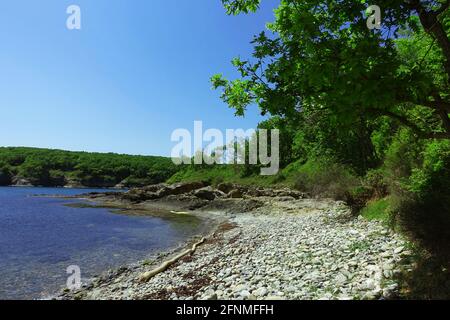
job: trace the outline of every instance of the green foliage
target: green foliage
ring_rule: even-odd
[[[223,182],[227,182],[234,179],[240,175],[230,166],[223,166],[215,165],[208,168],[197,168],[193,166],[187,166],[171,177],[168,181],[170,183],[184,182],[203,181],[207,181],[213,184],[218,184]]]
[[[422,159],[421,151],[425,142],[418,140],[409,130],[401,129],[395,136],[391,144],[387,149],[385,157],[385,165],[388,179],[390,179],[390,183],[393,190],[392,191],[402,188],[405,181],[411,174],[414,168],[420,166]]]
[[[112,187],[120,183],[127,187],[140,186],[163,182],[175,173],[178,169],[169,158],[159,157],[133,156],[126,155],[91,153],[29,148],[0,148],[0,185],[10,185],[14,176],[25,179],[34,185],[53,186],[76,185],[90,187]]]
[[[222,0],[222,2],[227,11],[228,14],[233,14],[235,15],[241,13],[241,12],[246,13],[252,12],[256,11],[259,7],[260,1],[262,0]]]
[[[427,144],[422,154],[423,160],[421,167],[413,169],[410,177],[409,178],[408,189],[417,195],[421,200],[428,201],[436,200],[433,196],[437,193],[441,201],[443,200],[450,204],[450,142],[448,141],[440,142],[434,141]]]
[[[390,206],[391,206],[389,198],[385,198],[381,199],[369,202],[366,207],[362,210],[361,215],[367,219],[370,220],[376,220],[388,223],[390,220],[391,215],[390,214]]]
[[[385,181],[389,186],[390,191],[396,199],[397,205],[397,211],[399,218],[407,227],[416,229],[419,225],[423,227],[428,224],[426,220],[435,222],[440,221],[443,226],[446,220],[450,223],[450,142],[437,140],[427,141],[418,140],[409,130],[400,130],[393,140],[386,153],[384,168]]]
[[[410,175],[402,180],[401,188],[395,191],[395,195],[399,200],[397,216],[402,225],[416,238],[427,246],[442,252],[450,257],[450,252],[447,252],[450,235],[450,145],[449,141],[433,141],[423,146],[421,153],[421,161],[410,164],[411,170]]]
[[[389,189],[388,183],[386,180],[386,172],[381,168],[369,170],[363,180],[363,185],[362,187],[366,189],[371,198],[379,199],[384,197],[388,195],[388,187]]]
[[[376,129],[372,133],[370,138],[376,158],[381,160],[385,158],[386,152],[391,144],[395,135],[398,130],[398,126],[395,125],[392,120],[387,117],[381,117],[375,121],[373,125]]]
[[[241,116],[249,106],[257,103],[262,113],[289,118],[306,111],[335,124],[332,128],[340,127],[351,132],[357,125],[361,129],[367,126],[366,121],[375,121],[385,115],[400,124],[412,128],[415,134],[424,137],[450,138],[450,121],[447,116],[450,109],[449,90],[450,52],[446,51],[450,31],[448,14],[444,13],[433,24],[442,28],[447,35],[436,40],[435,28],[420,25],[424,21],[437,18],[432,14],[417,8],[430,5],[424,1],[419,1],[413,5],[401,0],[382,0],[377,3],[380,7],[390,9],[383,12],[383,29],[379,31],[369,30],[366,25],[365,11],[370,1],[283,0],[275,11],[275,21],[269,25],[270,35],[263,32],[253,39],[254,49],[253,57],[246,60],[235,58],[232,62],[242,77],[231,81],[218,74],[211,78],[214,89],[222,88],[222,99]],[[247,13],[257,9],[259,1],[247,0],[223,0],[228,14]],[[417,11],[421,12],[421,20],[417,16]],[[439,9],[439,4],[429,9]]]
[[[358,186],[360,182],[358,178],[351,169],[343,165],[336,163],[330,159],[316,158],[317,159],[312,159],[300,167],[296,173],[296,188],[302,191],[307,192],[314,196],[329,197],[338,200],[347,200],[351,190]],[[292,168],[288,169],[292,172]]]
[[[423,270],[443,273],[435,267],[443,264],[442,270],[450,270],[450,150],[450,3],[444,0],[428,1],[381,0],[374,3],[367,0],[281,0],[275,12],[275,21],[268,25],[268,32],[263,32],[253,38],[253,55],[247,59],[236,58],[231,61],[241,76],[231,81],[219,74],[212,77],[213,88],[221,90],[221,98],[239,116],[243,116],[249,106],[257,105],[263,115],[272,116],[261,127],[280,129],[282,137],[280,148],[283,170],[272,182],[293,185],[315,196],[329,196],[347,201],[355,211],[363,209],[362,214],[369,219],[396,221],[433,254],[434,265]],[[228,14],[248,13],[257,10],[260,0],[222,0]],[[373,3],[383,9],[382,30],[369,30],[366,25],[365,9]],[[424,297],[448,297],[449,276],[442,274],[446,284],[435,294],[420,292]]]
[[[202,181],[206,181],[214,185],[226,182],[235,183],[245,185],[272,186],[275,184],[280,184],[284,179],[280,179],[281,174],[274,176],[261,176],[258,174],[246,174],[245,166],[219,165],[213,165],[205,168],[194,166],[186,166],[181,170],[172,176],[167,182],[170,183],[185,182]]]

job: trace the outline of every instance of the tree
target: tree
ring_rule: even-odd
[[[269,25],[272,36],[263,32],[253,39],[254,49],[253,58],[246,60],[235,58],[232,62],[242,77],[231,82],[219,74],[212,77],[213,88],[222,88],[222,99],[240,115],[244,114],[247,107],[256,102],[264,115],[268,113],[288,118],[302,112],[314,114],[320,113],[347,128],[353,128],[356,124],[386,116],[414,131],[416,135],[422,138],[450,139],[450,38],[450,0],[427,1],[411,0],[381,0],[377,1],[383,12],[381,31],[367,29],[365,11],[370,1],[340,0],[282,0],[275,12],[275,21]],[[228,14],[247,13],[258,10],[259,0],[222,0]]]

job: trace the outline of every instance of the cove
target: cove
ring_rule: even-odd
[[[74,265],[79,266],[83,283],[95,276],[110,269],[114,269],[153,257],[159,253],[181,245],[197,233],[203,222],[199,218],[188,215],[161,214],[155,215],[133,215],[132,211],[126,214],[118,214],[106,208],[69,204],[84,203],[79,200],[67,200],[58,198],[35,196],[33,195],[72,195],[102,190],[0,187],[0,269],[2,273],[0,280],[0,299],[42,299],[54,294],[65,287],[68,278],[67,267]]]

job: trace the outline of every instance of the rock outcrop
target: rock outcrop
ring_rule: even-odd
[[[12,185],[17,186],[24,186],[29,187],[34,185],[27,179],[17,176],[12,178]]]
[[[137,188],[133,189],[128,192],[119,195],[123,199],[136,203],[166,198],[184,200],[195,199],[195,198],[207,201],[213,201],[219,199],[229,199],[268,197],[277,197],[284,198],[288,197],[296,200],[305,198],[305,194],[295,190],[285,189],[258,188],[233,184],[221,184],[216,187],[211,186],[204,182],[190,182],[188,183],[180,183],[172,185],[162,184],[153,185],[141,188]]]

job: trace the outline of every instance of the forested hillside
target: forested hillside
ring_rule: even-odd
[[[106,154],[98,153],[74,152],[56,150],[29,148],[0,148],[0,185],[13,185],[58,186],[85,187],[128,187],[139,186],[163,182],[176,172],[177,168],[170,158],[146,156],[138,156],[122,155],[110,153]]]

